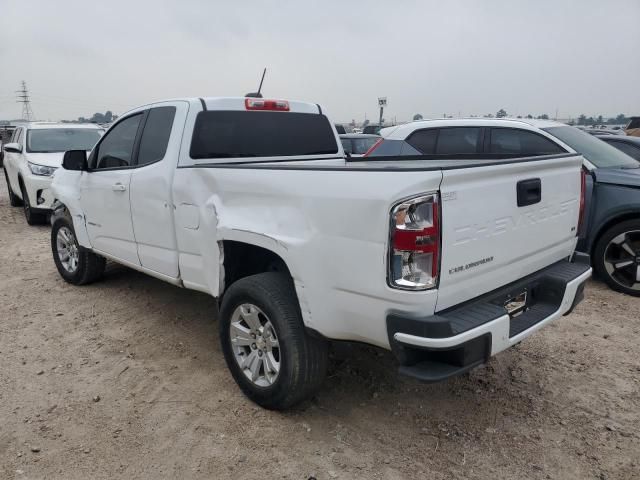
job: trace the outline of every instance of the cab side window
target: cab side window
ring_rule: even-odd
[[[145,124],[140,143],[137,164],[140,166],[150,164],[162,160],[165,156],[176,111],[176,108],[171,106],[152,108],[149,112]]]
[[[133,159],[135,143],[140,123],[143,117],[143,113],[139,113],[125,119],[120,122],[110,131],[105,135],[98,146],[93,161],[93,169],[121,168],[131,166]]]

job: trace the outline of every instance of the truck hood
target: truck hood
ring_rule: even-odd
[[[619,169],[603,168],[594,170],[595,178],[597,183],[612,184],[640,188],[640,168],[630,169]]]
[[[57,168],[61,167],[64,154],[64,152],[53,152],[51,153],[27,153],[26,156],[27,161],[35,164]]]

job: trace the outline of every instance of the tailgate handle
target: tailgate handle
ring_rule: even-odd
[[[519,181],[517,184],[517,203],[518,207],[522,207],[535,204],[541,202],[541,182],[540,178],[534,178]]]

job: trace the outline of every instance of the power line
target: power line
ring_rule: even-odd
[[[22,119],[28,121],[32,121],[34,116],[31,104],[29,94],[27,89],[26,82],[23,80],[21,83],[21,89],[16,92],[16,103],[22,103]]]

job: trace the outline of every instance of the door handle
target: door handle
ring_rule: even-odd
[[[531,205],[541,202],[541,178],[534,178],[532,179],[522,180],[517,183],[517,205],[520,207]]]
[[[112,190],[118,192],[122,192],[126,191],[126,186],[120,183],[117,183],[112,185]]]

